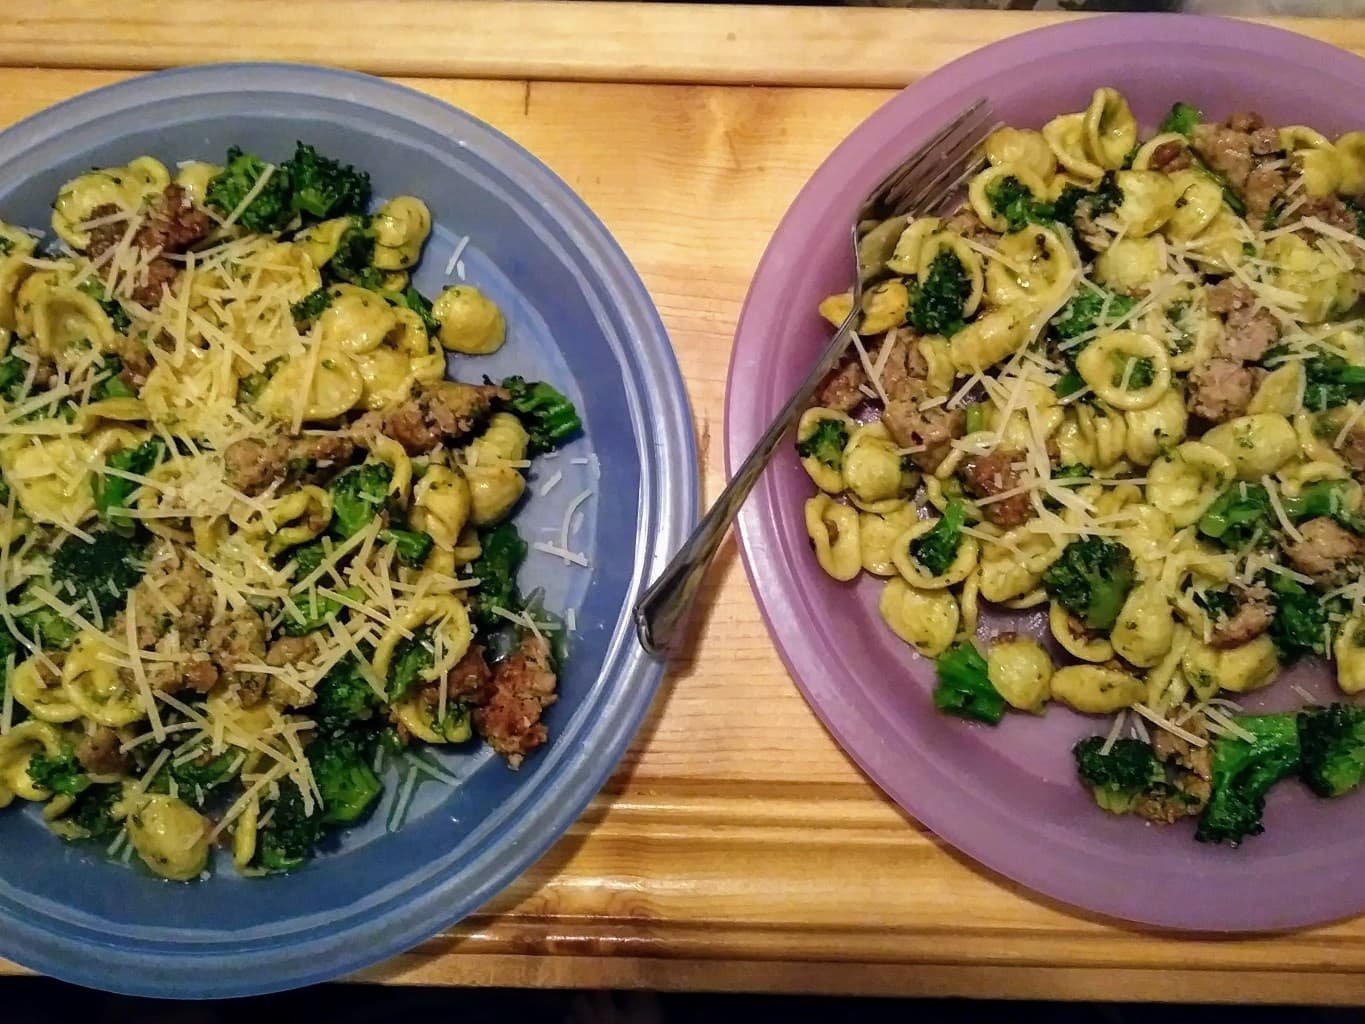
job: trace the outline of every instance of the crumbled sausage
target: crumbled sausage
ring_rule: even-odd
[[[1334,583],[1353,570],[1361,556],[1361,544],[1357,537],[1327,517],[1317,517],[1302,524],[1299,529],[1303,539],[1287,541],[1283,549],[1293,568],[1312,577],[1318,582],[1328,584]]]
[[[1019,486],[1019,477],[1012,464],[1019,456],[1014,453],[997,450],[989,453],[975,456],[965,462],[962,469],[963,483],[968,491],[978,497],[988,497],[1016,490]],[[981,511],[989,521],[1003,528],[1010,528],[1020,525],[1036,513],[1028,493],[1015,493],[1008,497],[982,504]]]
[[[1199,124],[1195,128],[1191,145],[1206,164],[1225,178],[1234,190],[1243,197],[1250,220],[1259,224],[1277,199],[1283,195],[1288,185],[1288,179],[1281,169],[1270,165],[1280,152],[1278,133],[1272,128],[1267,127],[1259,115],[1248,112],[1231,116],[1224,124]]]
[[[344,435],[327,434],[286,439],[266,440],[247,438],[234,442],[223,451],[226,482],[241,493],[251,496],[260,494],[276,483],[284,481],[292,476],[302,478],[319,469],[331,469],[348,461],[354,453],[355,443]]]
[[[220,675],[217,666],[209,659],[191,661],[184,670],[184,681],[187,686],[200,693],[209,693],[218,682]]]
[[[502,387],[444,381],[424,386],[397,407],[386,413],[370,413],[356,421],[355,432],[361,443],[380,432],[399,442],[411,454],[423,454],[444,442],[462,439],[475,431],[492,411],[495,402],[508,400],[508,393]]]
[[[931,472],[938,467],[951,451],[951,440],[962,436],[965,425],[965,416],[961,409],[948,410],[941,406],[925,410],[920,408],[918,400],[907,398],[892,398],[885,408],[882,419],[895,442],[903,448],[917,449],[909,453],[909,458],[921,469]]]
[[[256,612],[244,608],[216,622],[209,628],[205,641],[205,645],[215,663],[225,672],[233,672],[240,663],[258,662],[265,657],[267,631],[263,620]]]
[[[1189,409],[1195,415],[1216,424],[1243,415],[1253,394],[1255,377],[1251,369],[1233,360],[1220,358],[1214,358],[1198,365],[1191,371],[1187,380]]]
[[[1243,282],[1229,278],[1207,289],[1206,294],[1207,308],[1223,320],[1225,330],[1217,345],[1219,354],[1233,360],[1247,362],[1259,360],[1280,335],[1280,324],[1266,309],[1258,307],[1254,293]]]
[[[1202,123],[1194,127],[1192,143],[1195,150],[1212,169],[1224,176],[1233,187],[1240,190],[1244,186],[1252,168],[1251,138],[1249,134],[1226,125]]]
[[[1290,182],[1282,168],[1271,166],[1258,166],[1251,171],[1247,178],[1244,190],[1244,199],[1248,218],[1253,225],[1263,223],[1273,204],[1286,190]]]
[[[137,302],[150,307],[159,304],[166,288],[178,274],[180,267],[166,256],[181,253],[207,236],[213,228],[213,221],[206,212],[194,207],[184,189],[176,184],[171,184],[151,202],[132,239],[132,246],[145,254],[153,254],[131,290],[131,297]],[[127,223],[117,222],[92,228],[85,255],[95,258],[120,242],[127,230]],[[106,203],[92,211],[92,220],[118,213],[117,207]]]
[[[867,385],[867,378],[860,361],[855,358],[846,362],[829,376],[818,392],[816,404],[823,407],[849,413],[867,398],[860,387]]]
[[[528,635],[514,652],[497,665],[484,689],[480,706],[474,712],[475,725],[487,743],[506,758],[511,768],[519,767],[525,755],[542,745],[547,739],[547,730],[541,719],[544,710],[555,701],[556,676],[552,668],[548,643],[541,637]]]
[[[1300,219],[1312,217],[1331,226],[1355,235],[1358,227],[1356,216],[1340,197],[1333,195],[1307,199],[1299,209],[1297,214]]]
[[[120,740],[118,734],[112,729],[106,726],[97,726],[93,733],[86,736],[75,746],[74,753],[76,758],[86,772],[97,775],[111,775],[124,771],[127,766],[127,757],[120,749]]]
[[[1257,584],[1256,586],[1240,588],[1236,595],[1238,603],[1232,615],[1214,621],[1209,640],[1210,645],[1217,648],[1225,648],[1238,646],[1260,636],[1268,630],[1274,618],[1274,608],[1268,588]]]

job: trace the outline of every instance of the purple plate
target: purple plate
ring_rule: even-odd
[[[1169,928],[1212,931],[1287,929],[1341,918],[1365,911],[1365,797],[1319,802],[1293,781],[1277,787],[1268,800],[1265,834],[1236,849],[1196,844],[1187,824],[1164,828],[1101,813],[1076,781],[1069,751],[1076,738],[1103,731],[1109,719],[1086,718],[1055,706],[1042,720],[1015,714],[995,729],[941,716],[931,707],[932,666],[889,632],[877,614],[878,579],[837,584],[821,572],[809,548],[800,507],[813,490],[789,445],[764,477],[740,518],[741,544],[752,585],[784,661],[808,700],[846,751],[908,813],[980,863],[1040,892],[1090,911]],[[846,233],[860,198],[902,157],[977,96],[986,96],[1006,123],[1038,127],[1057,113],[1083,109],[1098,85],[1120,88],[1149,129],[1178,99],[1193,102],[1215,118],[1253,108],[1274,124],[1307,123],[1329,134],[1365,127],[1358,98],[1365,93],[1365,62],[1341,50],[1279,30],[1221,19],[1148,15],[1103,17],[1030,32],[962,58],[899,94],[861,125],[822,165],[785,215],[761,262],[740,319],[727,385],[727,462],[736,466],[828,339],[828,328],[814,311],[821,297],[846,288],[851,272]],[[1288,686],[1291,680],[1326,699],[1335,689],[1323,666],[1301,666],[1251,706],[1273,710],[1302,703]],[[987,634],[1007,620],[986,617]]]

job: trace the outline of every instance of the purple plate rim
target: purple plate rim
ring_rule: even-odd
[[[1330,870],[1296,876],[1292,893],[1277,891],[1273,899],[1249,899],[1245,886],[1230,884],[1217,893],[1201,888],[1198,900],[1187,900],[1195,876],[1135,885],[1115,880],[1115,862],[1088,862],[1063,834],[1002,837],[993,816],[1002,806],[969,780],[913,750],[895,750],[880,740],[870,697],[858,691],[840,691],[834,674],[820,670],[826,658],[809,595],[763,580],[781,580],[786,570],[772,524],[786,512],[774,508],[773,472],[767,473],[740,514],[738,529],[741,558],[761,613],[781,659],[799,690],[843,750],[904,812],[984,868],[1084,914],[1163,929],[1210,933],[1280,932],[1344,919],[1365,911],[1365,877]],[[762,255],[740,313],[727,374],[724,431],[727,475],[743,459],[777,405],[748,394],[739,402],[737,381],[758,370],[746,364],[746,352],[770,331],[774,313],[784,305],[783,287],[792,253],[804,253],[814,214],[878,158],[876,141],[894,137],[905,150],[933,132],[933,123],[908,134],[902,127],[955,98],[961,103],[978,95],[978,82],[1001,65],[1031,65],[1080,48],[1119,43],[1140,47],[1214,37],[1217,46],[1317,68],[1328,75],[1360,74],[1362,61],[1353,54],[1286,30],[1229,19],[1167,14],[1105,15],[1035,29],[968,53],[898,93],[862,122],[823,162],[793,200]],[[905,781],[909,762],[914,762],[914,785]],[[1042,839],[1044,846],[1003,839]],[[1064,871],[1058,871],[1056,857],[1069,857]],[[1359,882],[1343,888],[1342,877]]]

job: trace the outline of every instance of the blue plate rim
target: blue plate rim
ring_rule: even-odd
[[[496,128],[439,98],[376,76],[317,65],[270,62],[228,62],[163,70],[107,85],[48,106],[0,132],[0,145],[20,153],[77,127],[61,124],[64,115],[79,111],[79,125],[146,100],[225,93],[290,92],[376,108],[426,129],[444,130],[453,146],[499,152],[497,165],[526,195],[554,200],[554,220],[579,243],[595,285],[586,298],[603,309],[625,346],[618,352],[639,382],[656,386],[627,394],[641,462],[641,534],[628,592],[605,655],[604,672],[619,678],[605,702],[615,709],[596,738],[597,756],[546,784],[500,857],[484,852],[457,887],[458,876],[418,891],[380,916],[298,941],[206,956],[189,944],[138,949],[74,941],[0,908],[0,954],[39,972],[81,985],[140,996],[191,999],[245,996],[321,983],[382,962],[463,919],[511,883],[558,840],[600,790],[641,725],[664,675],[665,664],[650,658],[636,643],[629,610],[649,582],[696,523],[700,493],[691,405],[667,331],[645,285],[619,243],[571,187],[536,156]]]

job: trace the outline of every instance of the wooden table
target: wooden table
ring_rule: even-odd
[[[1365,920],[1286,936],[1202,941],[1145,932],[1080,915],[1027,893],[966,861],[899,813],[834,745],[791,683],[769,640],[731,542],[707,582],[697,654],[676,662],[639,737],[608,786],[564,839],[508,891],[461,926],[360,977],[390,983],[882,993],[1001,997],[1355,1003],[1365,1001]],[[644,278],[672,334],[695,412],[706,494],[722,486],[722,394],[733,329],[752,272],[770,234],[795,193],[831,149],[895,89],[979,45],[1068,15],[408,0],[123,0],[51,1],[7,8],[0,23],[0,125],[140,70],[208,60],[261,59],[331,63],[391,76],[484,118],[535,152],[584,196],[620,240]],[[1365,22],[1298,19],[1290,27],[1365,53]]]

